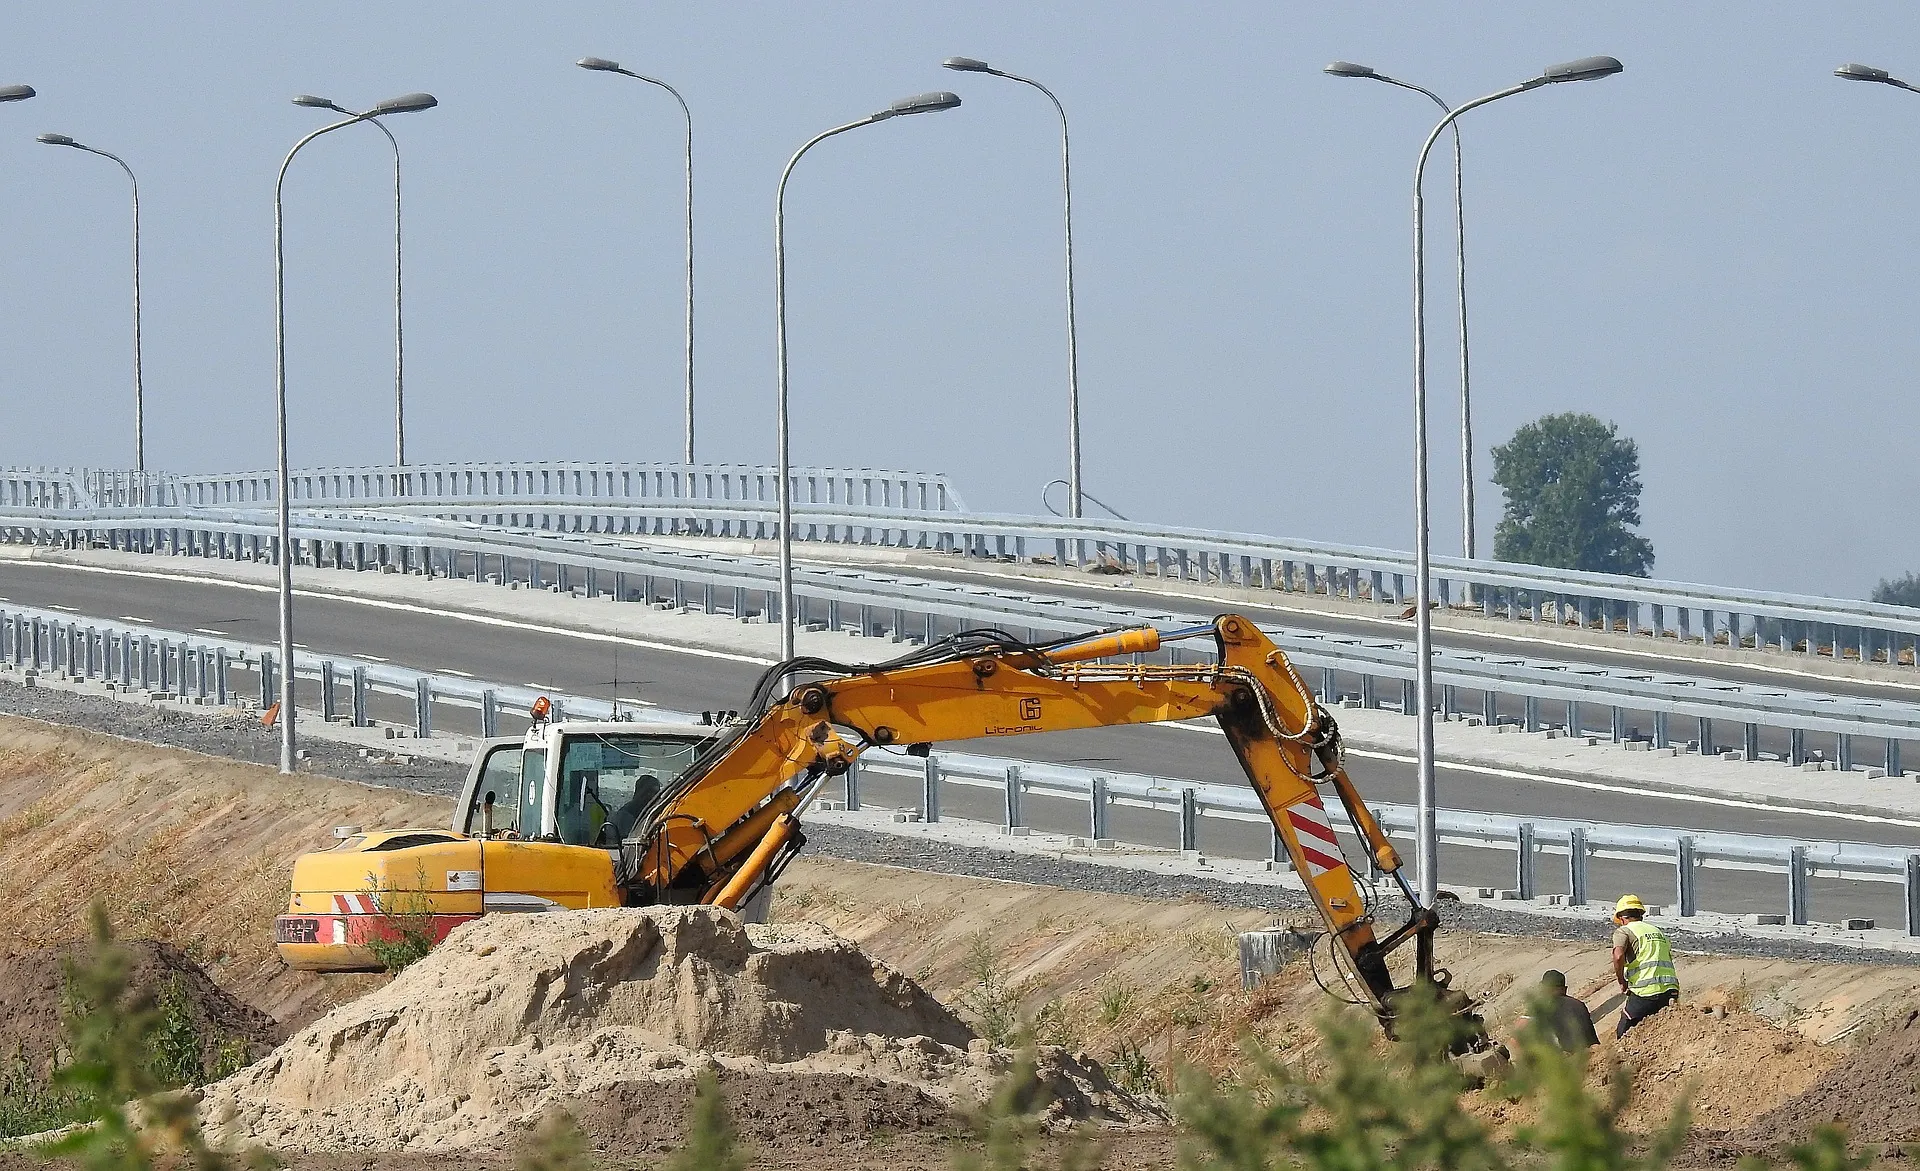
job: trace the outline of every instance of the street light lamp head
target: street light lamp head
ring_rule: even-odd
[[[1542,73],[1544,80],[1550,83],[1573,82],[1594,80],[1622,72],[1624,67],[1618,59],[1608,56],[1594,56],[1550,66]]]
[[[340,109],[332,100],[327,98],[308,94],[301,94],[294,97],[291,101],[297,106],[335,110]]]
[[[960,96],[948,91],[933,91],[894,101],[882,114],[882,118],[939,111],[958,107],[961,103]]]
[[[1334,76],[1345,77],[1372,77],[1377,76],[1375,69],[1365,65],[1344,61],[1335,61],[1325,67],[1323,72]]]
[[[54,133],[43,133],[36,136],[36,140],[44,144],[73,147],[78,145],[70,136]]]
[[[994,72],[993,68],[986,62],[976,59],[965,57],[951,57],[942,62],[942,67],[951,70],[964,72],[989,73]]]
[[[1834,75],[1842,79],[1887,84],[1898,84],[1886,70],[1856,63],[1849,63],[1834,70]]]
[[[36,91],[31,85],[9,85],[0,87],[0,102],[5,102],[25,100],[36,96]]]
[[[596,71],[621,72],[621,67],[617,62],[602,58],[589,56],[576,60],[576,66],[589,70]]]
[[[438,105],[437,99],[430,94],[419,92],[406,94],[381,102],[368,111],[368,116],[376,116],[395,113],[414,112],[433,108]]]

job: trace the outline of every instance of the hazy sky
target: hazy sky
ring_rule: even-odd
[[[788,194],[795,461],[945,470],[976,508],[1029,511],[1066,462],[1057,125],[1041,94],[1006,81],[939,70],[947,55],[977,56],[1052,85],[1072,116],[1087,488],[1135,518],[1403,548],[1411,546],[1410,184],[1414,153],[1437,112],[1416,94],[1320,73],[1332,58],[1360,60],[1464,102],[1575,56],[1617,55],[1623,76],[1525,93],[1463,119],[1483,542],[1500,513],[1487,449],[1540,413],[1580,408],[1614,421],[1640,444],[1657,577],[1851,595],[1920,562],[1920,531],[1907,507],[1920,477],[1913,266],[1920,253],[1920,95],[1835,80],[1833,67],[1859,60],[1920,78],[1920,9],[1911,4],[1321,4],[475,3],[67,3],[13,6],[0,47],[0,81],[35,84],[39,99],[0,107],[0,464],[127,465],[131,451],[126,180],[108,161],[33,142],[53,130],[126,156],[143,181],[149,466],[197,472],[272,465],[272,184],[282,156],[318,119],[287,99],[311,91],[351,105],[424,88],[442,107],[392,120],[406,159],[410,453],[417,459],[676,459],[680,442],[682,248],[678,111],[660,90],[570,64],[596,54],[676,82],[697,119],[701,457],[765,463],[773,454],[772,200],[780,166],[809,136],[923,89],[959,91],[962,109],[880,124],[824,143],[802,162]],[[296,464],[385,462],[392,448],[388,145],[358,126],[309,146],[288,175],[289,375]],[[1459,468],[1447,160],[1429,170],[1435,545],[1457,549]]]

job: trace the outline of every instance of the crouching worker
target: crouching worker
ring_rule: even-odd
[[[1642,1020],[1678,1000],[1679,988],[1669,939],[1661,929],[1645,921],[1646,907],[1638,895],[1628,894],[1618,900],[1613,918],[1616,928],[1611,941],[1613,968],[1617,983],[1627,998],[1616,1027],[1617,1038]]]
[[[1516,1031],[1524,1036],[1531,1028],[1566,1054],[1579,1054],[1599,1043],[1591,1014],[1584,1002],[1567,994],[1566,976],[1557,970],[1544,972],[1527,1015],[1516,1021]]]

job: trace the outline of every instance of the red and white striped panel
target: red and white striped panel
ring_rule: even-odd
[[[342,914],[366,914],[375,913],[377,909],[371,896],[354,893],[336,893],[333,897],[335,912]]]
[[[1317,794],[1286,808],[1285,815],[1293,831],[1308,869],[1308,877],[1313,878],[1344,866],[1345,862],[1327,813]]]

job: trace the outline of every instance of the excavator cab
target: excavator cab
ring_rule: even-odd
[[[616,906],[630,901],[617,878],[623,841],[638,827],[646,829],[694,762],[715,742],[719,727],[676,723],[542,721],[520,738],[488,740],[479,748],[448,827],[360,833],[356,827],[340,827],[337,846],[296,859],[288,911],[276,920],[277,947],[289,966],[300,970],[361,971],[385,968],[384,947],[415,939],[435,944],[457,925],[485,913]]]

